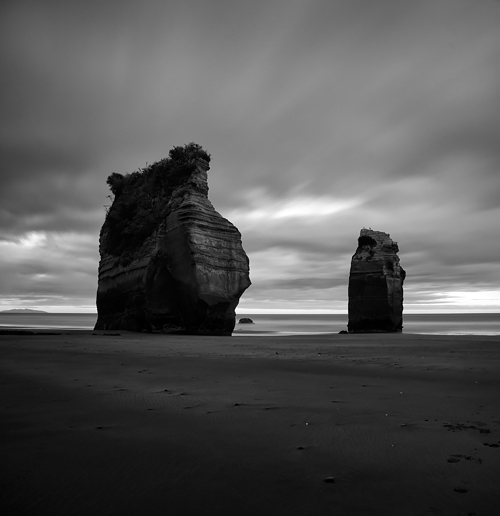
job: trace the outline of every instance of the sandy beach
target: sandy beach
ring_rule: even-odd
[[[15,515],[319,515],[443,515],[492,516],[498,514],[500,498],[500,337],[488,337],[388,334],[218,338],[82,331],[70,331],[55,335],[0,335],[1,491],[2,514]]]

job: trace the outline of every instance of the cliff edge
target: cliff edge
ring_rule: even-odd
[[[406,274],[400,264],[400,260],[397,254],[399,250],[397,243],[392,240],[389,234],[369,229],[362,229],[358,241],[358,246],[352,258],[349,280],[348,295],[348,331],[353,333],[368,332],[402,332],[403,292],[403,284]]]
[[[250,286],[249,261],[242,246],[240,233],[234,225],[217,213],[208,198],[207,174],[211,157],[198,145],[191,143],[185,146],[172,148],[168,157],[140,171],[125,175],[115,173],[110,175],[107,181],[114,197],[101,230],[99,246],[100,256],[97,301],[98,317],[95,330],[120,330],[215,335],[231,335],[235,325],[235,309],[243,292]]]

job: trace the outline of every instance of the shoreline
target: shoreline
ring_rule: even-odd
[[[449,336],[414,334],[335,334],[276,336],[197,337],[84,330],[61,330],[61,335],[0,336],[2,467],[3,505],[9,514],[100,515],[174,514],[265,515],[313,514],[374,515],[428,514],[489,516],[495,514],[500,502],[497,484],[500,472],[500,336]]]
[[[382,338],[386,335],[395,335],[412,337],[417,338],[421,336],[428,337],[442,337],[461,338],[463,337],[471,339],[485,337],[495,338],[500,340],[500,334],[496,333],[482,333],[474,334],[470,333],[428,332],[423,332],[419,333],[415,332],[383,332],[349,333],[321,331],[300,332],[272,331],[263,330],[261,331],[247,331],[243,330],[239,331],[235,330],[230,336],[188,335],[154,332],[144,334],[149,335],[159,336],[167,338],[179,336],[198,338],[207,337],[220,338],[224,339],[229,338],[274,338],[295,337],[307,338],[308,337],[332,337],[336,335],[348,335],[352,337],[367,335],[375,335]],[[54,328],[18,326],[6,327],[0,326],[0,336],[17,336],[21,335],[30,336],[41,336],[70,335],[82,333],[87,335],[114,336],[121,336],[128,333],[132,334],[143,334],[139,332],[130,332],[126,330],[98,330],[75,328]]]

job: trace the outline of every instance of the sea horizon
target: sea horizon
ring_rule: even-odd
[[[277,336],[294,335],[307,335],[331,333],[337,333],[347,329],[348,313],[327,314],[307,313],[289,313],[261,314],[248,311],[236,313],[236,323],[233,336],[246,336],[273,335]],[[403,315],[403,333],[447,335],[500,335],[500,313],[408,313]],[[65,330],[93,330],[97,317],[97,313],[70,313],[66,312],[24,313],[0,312],[0,329],[29,329],[45,330],[50,329]],[[238,323],[241,318],[250,318],[254,323]]]

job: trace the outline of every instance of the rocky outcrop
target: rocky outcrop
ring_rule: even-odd
[[[123,330],[173,333],[231,335],[235,325],[235,309],[243,292],[250,286],[248,258],[242,247],[241,236],[236,227],[216,212],[208,198],[207,172],[209,168],[210,156],[197,144],[171,149],[168,157],[140,171],[125,175],[113,173],[108,179],[114,198],[100,233],[100,257],[97,302],[98,317],[95,330]]]
[[[402,332],[403,292],[403,284],[406,274],[400,265],[400,260],[397,254],[399,250],[397,243],[392,240],[389,234],[369,229],[362,229],[358,241],[358,246],[352,258],[349,280],[348,295],[348,330],[353,333],[364,332]]]

